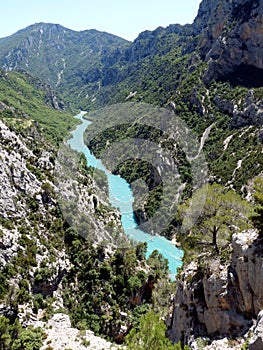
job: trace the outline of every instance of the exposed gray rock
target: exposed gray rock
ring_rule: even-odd
[[[102,338],[95,336],[93,332],[88,330],[86,331],[80,331],[77,329],[71,327],[71,323],[68,315],[60,313],[57,313],[46,323],[40,321],[35,323],[36,327],[40,326],[40,327],[44,328],[47,337],[41,349],[42,350],[46,349],[47,345],[51,347],[55,350],[67,349],[82,350],[88,349],[95,350],[104,350],[111,349],[113,350],[120,349],[120,346],[116,346]]]
[[[254,335],[250,341],[249,342],[249,350],[262,350],[263,348],[263,311],[261,311],[258,315],[257,322],[254,331]]]
[[[193,23],[194,33],[197,35],[201,33],[208,27],[210,18],[218,3],[218,1],[216,0],[202,0],[200,4],[198,12],[198,14],[195,19]]]
[[[221,98],[217,95],[214,100],[216,106],[224,113],[226,113],[232,117],[231,122],[231,128],[238,128],[251,125],[258,126],[263,126],[263,102],[261,99],[254,97],[254,90],[249,90],[246,96],[243,100],[236,101],[232,100],[226,100]]]
[[[175,342],[181,341],[185,343],[190,343],[197,337],[203,337],[208,336],[211,338],[226,336],[232,338],[244,335],[250,328],[253,320],[263,308],[263,258],[260,252],[260,244],[257,240],[257,233],[254,229],[234,235],[232,243],[233,250],[232,255],[232,260],[230,265],[221,265],[219,260],[203,257],[202,269],[195,261],[186,267],[177,282],[177,289],[175,297],[172,317],[168,323],[170,339]]]
[[[32,162],[36,158],[33,154],[22,141],[14,132],[10,131],[2,121],[0,121],[0,132],[1,136],[0,153],[1,162],[0,179],[0,193],[1,191],[0,199],[1,215],[5,218],[20,218],[25,215],[27,211],[25,203],[21,197],[21,194],[32,197],[41,191],[41,184],[33,173],[27,167],[28,162]]]
[[[58,200],[55,195],[58,191],[58,187],[53,183],[51,175],[54,175],[54,157],[50,146],[49,151],[43,149],[42,140],[36,130],[27,129],[29,137],[25,138],[11,130],[0,120],[0,158],[1,162],[0,177],[0,215],[2,219],[0,223],[0,269],[7,264],[13,264],[19,252],[27,256],[32,243],[32,249],[31,264],[21,273],[16,268],[16,275],[7,281],[15,296],[21,280],[27,280],[29,287],[28,294],[41,294],[45,296],[51,296],[55,297],[54,309],[63,308],[62,291],[61,282],[64,275],[70,270],[71,266],[62,237],[58,237],[62,232],[50,229],[52,225],[56,226],[59,220],[57,216]],[[92,233],[99,235],[105,232],[109,235],[114,230],[122,232],[119,212],[114,208],[110,207],[106,198],[100,198],[98,187],[91,174],[87,176],[82,176],[79,170],[74,174],[79,181],[73,181],[69,184],[70,189],[75,186],[80,189],[77,195],[81,213],[85,213],[91,223],[95,229]],[[32,302],[27,305],[19,305],[18,319],[24,327],[34,323],[36,318]],[[61,192],[65,193],[65,200],[70,193],[62,185]],[[37,157],[29,147],[32,143],[34,149],[38,146]],[[5,307],[0,310],[0,315],[4,313]],[[16,261],[21,261],[20,256]],[[51,235],[55,235],[53,241]],[[103,210],[99,210],[100,205]]]
[[[237,128],[249,125],[262,126],[263,124],[263,101],[259,99],[254,98],[254,91],[250,90],[247,95],[244,101],[244,102],[239,105],[234,106],[233,111],[233,117],[231,121],[231,125],[233,128]]]
[[[263,17],[263,5],[262,1],[256,0],[209,1],[205,0],[201,4],[197,18],[195,19],[194,26],[197,33],[202,31],[202,35],[200,41],[200,51],[201,55],[208,63],[208,68],[204,79],[208,82],[214,79],[223,77],[239,68],[242,65],[263,69],[263,43],[262,39]]]
[[[235,302],[238,303],[239,309],[243,313],[249,313],[255,317],[263,308],[263,257],[260,251],[260,243],[257,242],[257,233],[253,230],[249,230],[249,231],[233,235],[233,251],[231,267],[233,275],[236,275],[237,288],[235,296]]]

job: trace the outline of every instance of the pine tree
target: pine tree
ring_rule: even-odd
[[[179,214],[183,222],[183,241],[186,246],[185,249],[193,249],[197,252],[205,252],[212,248],[214,252],[219,253],[220,249],[230,241],[232,233],[247,229],[252,226],[248,219],[252,207],[236,193],[232,190],[229,190],[217,184],[206,185],[199,189],[187,203],[179,208]],[[201,214],[200,211],[200,206],[203,206]]]
[[[161,320],[159,315],[154,313],[153,311],[149,311],[149,312],[142,316],[140,323],[139,330],[137,330],[134,328],[126,338],[127,346],[127,350],[181,350],[182,348],[180,344],[172,344],[170,340],[166,336],[166,327],[164,321]]]

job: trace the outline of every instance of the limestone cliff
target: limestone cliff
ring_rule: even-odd
[[[258,314],[263,309],[263,270],[262,243],[257,236],[257,232],[253,230],[233,235],[231,258],[229,264],[224,264],[219,259],[202,256],[198,262],[193,262],[184,269],[177,282],[177,289],[175,297],[172,316],[169,322],[169,338],[176,342],[180,341],[191,344],[199,337],[208,337],[211,339],[219,339],[223,337],[234,338],[242,337],[249,329],[253,324]]]
[[[214,79],[228,78],[230,74],[241,81],[245,74],[246,82],[250,77],[250,82],[256,86],[259,84],[263,74],[263,43],[262,39],[263,31],[263,5],[262,1],[256,0],[211,1],[205,0],[201,3],[198,15],[194,23],[195,30],[198,30],[202,32],[201,38],[199,44],[199,52],[208,64],[208,68],[204,79],[208,82]]]
[[[22,291],[30,296],[37,294],[41,294],[45,297],[51,296],[60,298],[60,284],[63,277],[71,267],[71,263],[67,254],[61,230],[67,223],[62,221],[57,193],[59,188],[54,182],[53,176],[55,167],[54,161],[55,151],[47,142],[43,148],[44,139],[38,132],[34,121],[27,119],[17,119],[21,126],[27,126],[24,130],[26,137],[7,126],[4,122],[0,121],[0,158],[1,162],[0,179],[1,194],[0,199],[0,270],[5,272],[8,277],[6,281],[1,279],[0,298],[0,316],[10,314],[10,306],[21,291],[21,283],[26,283],[26,288]],[[112,220],[120,225],[120,216],[117,210],[110,208],[96,215],[96,206],[104,205],[107,209],[107,201],[100,199],[96,190],[96,182],[89,173],[84,176],[90,187],[81,182],[80,201],[85,208],[85,212],[91,219],[94,229],[93,234],[106,232],[106,226]],[[20,306],[11,311],[19,314],[24,325],[31,324],[34,319],[33,304],[28,305],[23,301]],[[4,297],[8,289],[12,290],[8,299]],[[6,104],[1,104],[2,111],[7,108]],[[75,173],[76,177],[85,178],[79,173]],[[63,193],[67,196],[67,189],[63,188]],[[11,271],[9,266],[14,266]],[[99,216],[99,220],[95,218]]]

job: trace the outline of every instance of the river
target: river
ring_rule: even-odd
[[[101,161],[93,156],[87,146],[85,145],[83,137],[84,132],[91,122],[83,118],[83,113],[81,113],[75,117],[83,122],[72,132],[72,137],[69,141],[69,145],[73,149],[84,153],[87,160],[87,164],[103,171],[107,176],[109,187],[109,200],[112,205],[120,210],[122,224],[126,235],[137,242],[147,242],[147,249],[146,258],[155,250],[157,250],[168,260],[169,264],[170,277],[173,281],[177,272],[177,268],[182,265],[181,259],[183,255],[183,251],[179,249],[168,240],[161,236],[153,236],[137,228],[137,227],[133,213],[132,205],[133,201],[133,195],[129,184],[123,179],[120,176],[111,174],[104,166]]]

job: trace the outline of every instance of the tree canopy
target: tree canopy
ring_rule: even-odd
[[[153,311],[149,311],[148,313],[142,316],[140,323],[139,330],[133,328],[126,340],[127,344],[127,350],[181,350],[182,348],[180,344],[172,344],[170,340],[166,336],[166,329],[165,322],[161,320],[159,315],[154,313]]]
[[[3,350],[36,350],[40,349],[43,344],[43,339],[44,333],[42,329],[38,327],[39,328],[28,327],[27,329],[23,329],[18,320],[17,320],[12,324],[9,319],[3,316],[0,316],[0,349]]]
[[[181,239],[184,245],[184,249],[194,250],[198,253],[211,250],[218,253],[223,247],[229,243],[233,232],[240,231],[251,227],[248,217],[251,210],[251,205],[240,197],[237,193],[232,190],[227,189],[218,184],[209,185],[207,184],[195,192],[192,198],[179,208],[179,215],[183,223],[182,226]],[[196,214],[200,212],[200,205],[203,205],[202,215]]]

